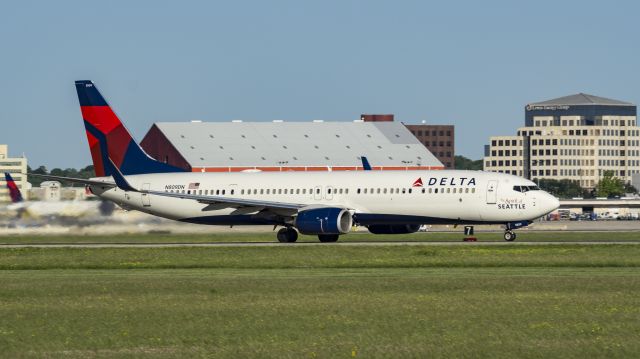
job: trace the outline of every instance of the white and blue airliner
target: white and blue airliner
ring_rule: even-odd
[[[373,234],[395,234],[416,232],[422,224],[449,224],[458,225],[500,224],[505,226],[504,239],[510,241],[515,239],[514,229],[529,225],[532,221],[559,208],[558,199],[539,188],[530,180],[502,173],[457,170],[409,171],[275,172],[244,172],[212,173],[190,172],[153,159],[142,150],[91,81],[75,81],[90,149],[97,177],[88,180],[51,176],[46,177],[83,183],[97,196],[112,201],[125,208],[179,221],[211,225],[270,225],[283,227],[276,233],[279,242],[296,242],[299,233],[318,236],[320,242],[334,242],[351,231],[354,225],[366,227]]]

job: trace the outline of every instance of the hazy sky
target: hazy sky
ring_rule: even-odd
[[[198,120],[209,121],[267,121],[356,120],[361,113],[394,113],[398,122],[456,125],[456,153],[479,160],[490,135],[511,135],[524,123],[524,104],[580,92],[640,103],[640,2],[634,1],[441,1],[211,1],[4,1],[0,9],[0,143],[8,143],[12,155],[26,154],[32,167],[80,167],[91,163],[73,82],[79,79],[92,79],[139,142],[153,122]]]

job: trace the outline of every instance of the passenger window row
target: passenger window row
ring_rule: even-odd
[[[414,188],[364,188],[362,189],[358,188],[357,190],[357,194],[409,194],[414,193]],[[475,193],[475,187],[470,188],[468,187],[463,188],[459,187],[449,187],[445,188],[423,188],[419,190],[415,188],[415,193],[423,193],[421,194],[430,193]]]
[[[314,188],[307,189],[305,188],[301,189],[299,188],[295,189],[291,188],[279,189],[241,189],[239,194],[242,195],[283,195],[299,195],[314,194]],[[211,190],[205,189],[207,190],[165,190],[165,192],[183,194],[206,195],[226,195],[226,189]],[[326,189],[328,194],[349,194],[349,188],[333,188],[331,187]],[[315,189],[315,194],[320,194],[321,192],[320,186]],[[231,189],[228,194],[235,195],[235,189]]]
[[[476,187],[448,187],[446,188],[423,188],[419,189],[407,188],[358,188],[356,191],[357,194],[405,194],[420,193],[424,194],[429,193],[451,193],[455,194],[470,193],[476,193]],[[239,195],[303,195],[320,194],[322,190],[318,187],[308,189],[304,188],[290,189],[241,189]],[[227,191],[225,189],[207,190],[165,190],[165,192],[170,193],[202,195],[216,195],[214,196],[226,195]],[[326,189],[327,194],[335,194],[340,195],[345,194],[349,194],[349,188],[334,188],[330,187]],[[531,190],[538,190],[537,186],[514,186],[514,190],[520,192],[525,192]],[[235,195],[235,189],[231,189],[228,194]]]

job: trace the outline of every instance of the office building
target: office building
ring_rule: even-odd
[[[455,166],[454,156],[455,158],[455,131],[453,125],[435,125],[419,124],[417,125],[406,125],[407,129],[437,158],[441,161],[446,169],[453,169]]]
[[[453,169],[455,166],[454,156],[455,158],[455,127],[452,125],[428,125],[423,122],[422,124],[404,124],[411,133],[444,165],[445,169]],[[394,122],[394,114],[361,114],[361,120],[365,122]]]
[[[636,104],[580,93],[578,94],[526,105],[525,110],[525,126],[518,129],[515,136],[491,136],[489,145],[485,146],[484,169],[488,171],[504,172],[532,179],[567,179],[578,182],[583,188],[594,188],[606,171],[612,171],[614,175],[627,183],[631,182],[632,176],[640,172],[640,128],[637,124]]]

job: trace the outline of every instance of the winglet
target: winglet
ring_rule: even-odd
[[[112,177],[113,177],[117,187],[125,191],[138,192],[140,192],[138,190],[131,186],[124,176],[120,171],[115,165],[111,159],[112,158],[108,158],[109,164],[109,169],[111,172]]]
[[[23,198],[21,193],[10,173],[6,172],[5,173],[5,177],[7,188],[8,188],[11,200],[14,203],[22,202]]]
[[[368,171],[372,170],[372,169],[368,160],[365,156],[362,156],[361,159],[364,170]]]

